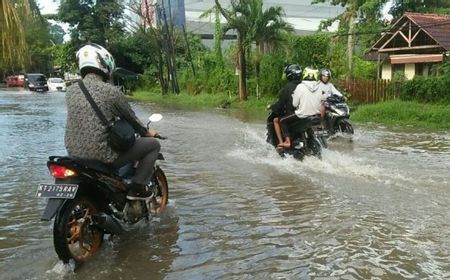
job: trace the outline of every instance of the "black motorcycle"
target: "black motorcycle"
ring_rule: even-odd
[[[126,231],[124,226],[131,225],[143,220],[148,220],[165,209],[168,202],[169,191],[166,176],[159,166],[155,165],[149,187],[154,194],[146,200],[127,200],[127,182],[135,172],[135,165],[131,164],[116,170],[99,161],[85,160],[64,156],[50,156],[47,165],[51,174],[55,179],[55,184],[39,184],[36,197],[49,198],[41,219],[47,221],[54,218],[53,235],[54,247],[59,259],[66,263],[73,259],[76,264],[84,262],[98,251],[102,245],[104,234],[118,235]],[[163,116],[154,113],[149,119],[147,126],[152,122],[159,121]],[[159,154],[158,160],[164,160],[163,154]],[[161,139],[165,137],[157,136]]]
[[[278,141],[274,127],[273,120],[275,116],[271,111],[267,119],[267,136],[266,141],[275,147],[280,156],[285,157],[286,154],[290,155],[299,160],[303,160],[305,156],[313,156],[321,158],[321,152],[322,148],[320,143],[316,136],[314,127],[320,124],[320,116],[313,116],[300,121],[291,123],[289,126],[289,130],[291,137],[291,146],[288,148],[283,148],[277,147]]]
[[[325,103],[326,113],[326,128],[328,136],[332,136],[336,134],[336,133],[340,133],[350,135],[354,133],[353,127],[349,119],[350,117],[350,111],[349,107],[345,102],[344,97],[339,96],[335,95],[331,95],[333,96],[328,97]]]

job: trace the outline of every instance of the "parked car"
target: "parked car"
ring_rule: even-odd
[[[66,91],[66,85],[64,80],[60,78],[52,77],[53,78],[49,78],[47,82],[49,91]]]
[[[24,75],[11,75],[6,78],[6,83],[7,87],[23,87],[25,82],[25,78]]]
[[[45,92],[49,90],[46,77],[44,74],[36,73],[29,73],[25,75],[25,88],[31,91],[41,92]]]

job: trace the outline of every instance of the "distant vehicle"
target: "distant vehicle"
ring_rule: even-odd
[[[49,91],[66,91],[66,85],[64,80],[60,78],[49,78],[47,82]]]
[[[29,73],[25,75],[25,88],[31,91],[41,92],[45,92],[49,90],[46,77],[44,74],[36,73]]]
[[[7,87],[23,87],[25,82],[25,78],[24,75],[11,75],[13,76],[8,76],[6,79],[6,83]]]

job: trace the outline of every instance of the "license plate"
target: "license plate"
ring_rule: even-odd
[[[43,198],[58,198],[71,199],[75,198],[76,193],[78,189],[78,185],[74,184],[39,184],[36,195],[36,197]]]
[[[324,130],[318,130],[314,132],[316,133],[314,134],[318,137],[324,136],[322,137],[324,137],[328,136],[328,132]]]

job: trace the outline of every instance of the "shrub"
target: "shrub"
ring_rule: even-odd
[[[450,95],[449,91],[450,87],[450,76],[448,75],[437,77],[417,77],[411,80],[405,81],[400,91],[400,99],[407,101],[416,101],[428,103],[441,103],[450,104]]]

